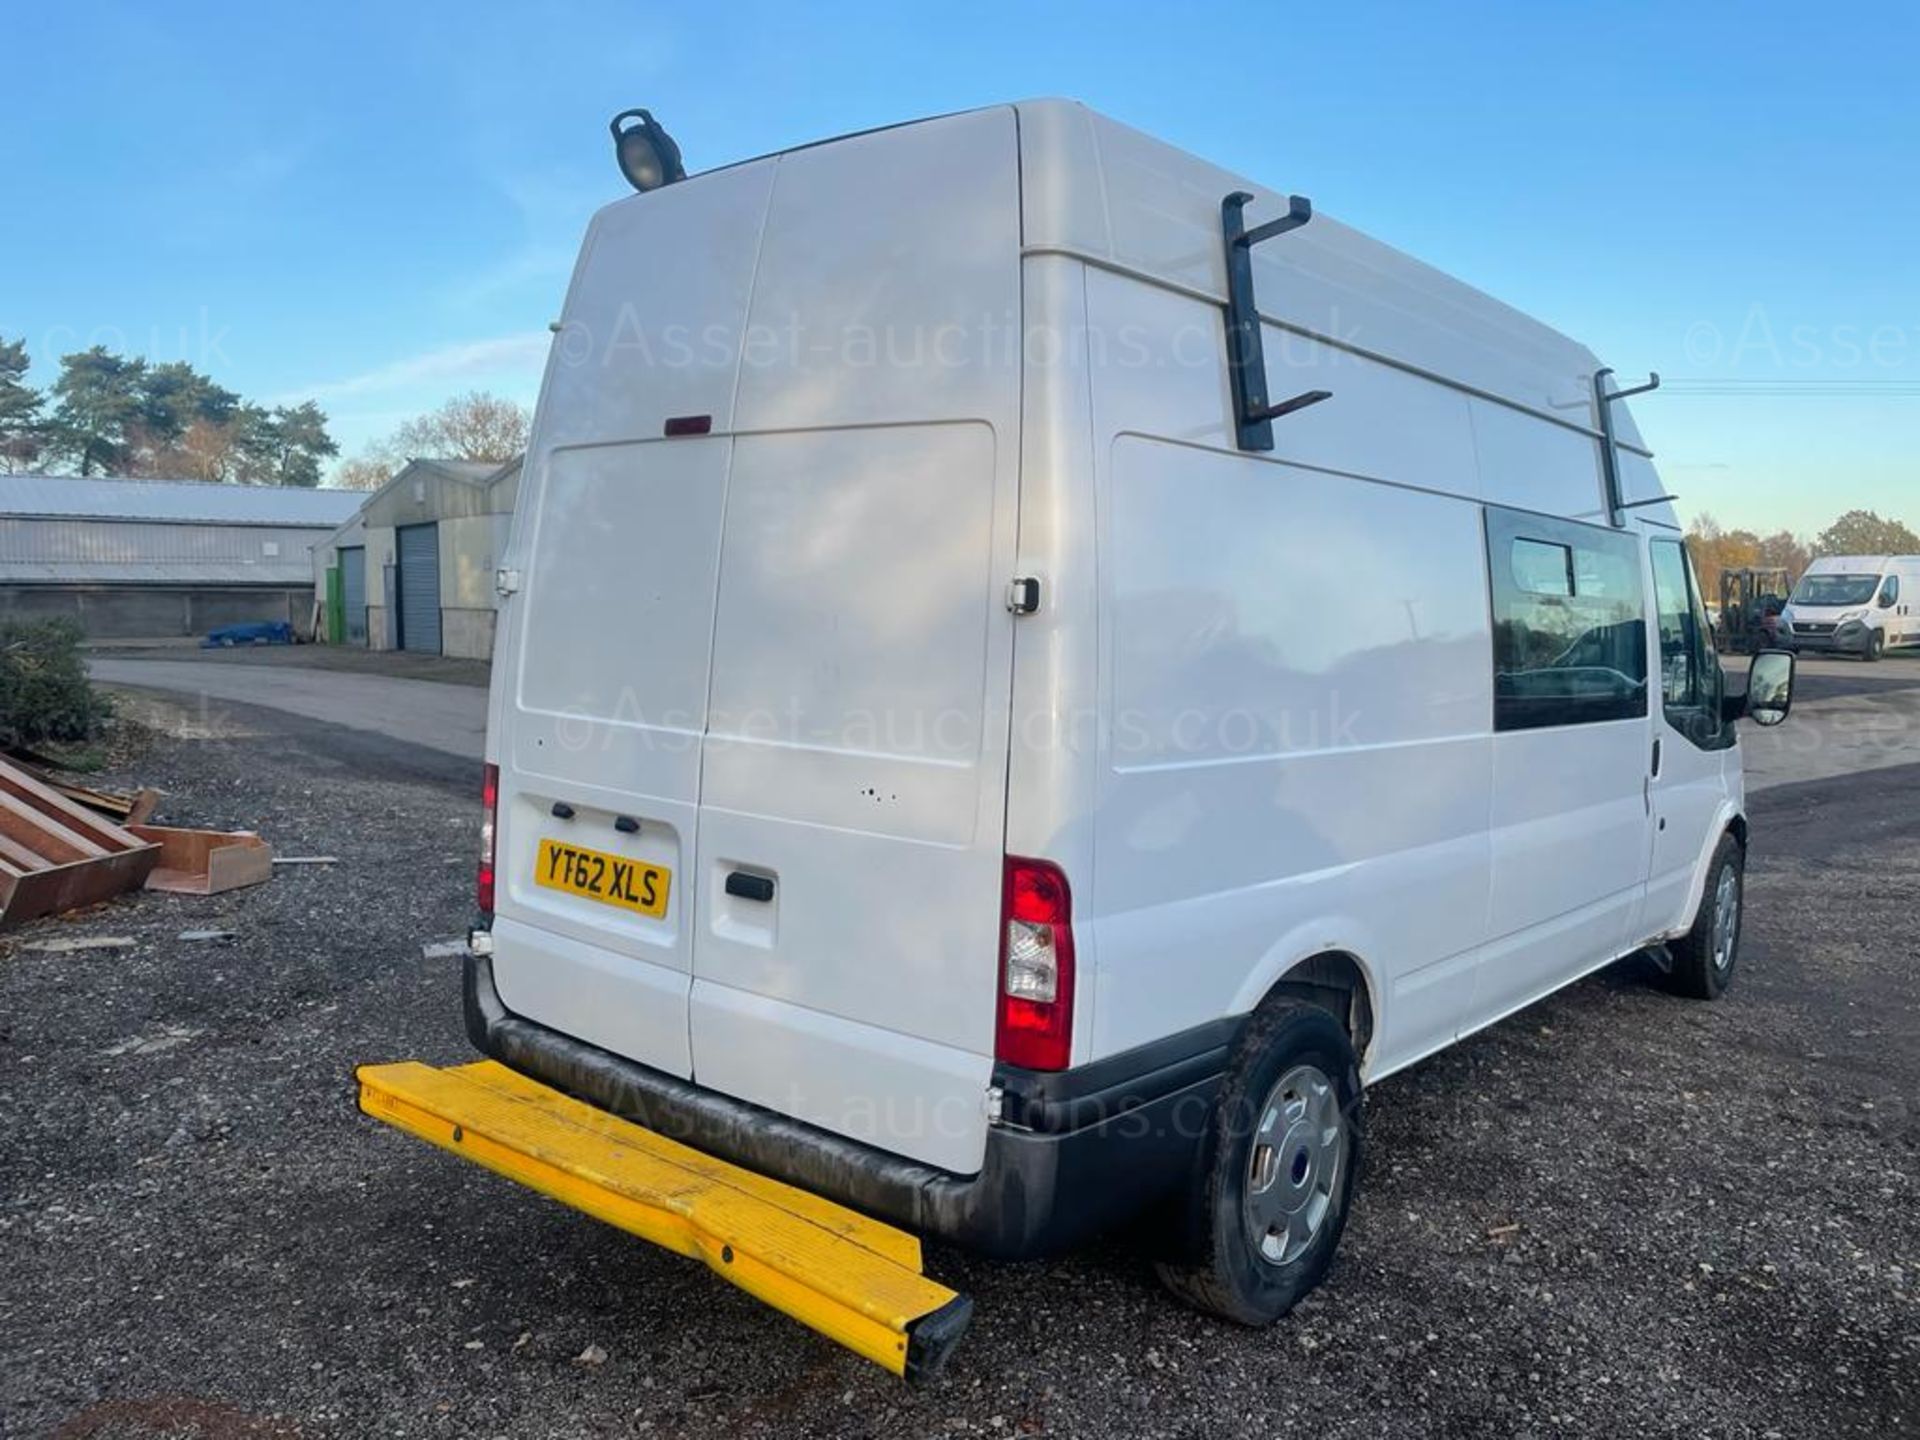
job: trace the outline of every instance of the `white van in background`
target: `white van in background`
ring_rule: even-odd
[[[1169,1284],[1209,1311],[1253,1324],[1279,1316],[1324,1273],[1345,1220],[1361,1153],[1361,1088],[1617,959],[1651,947],[1683,993],[1716,996],[1737,962],[1747,828],[1735,725],[1749,699],[1727,692],[1679,525],[1609,375],[1582,345],[1337,221],[1071,103],[1043,100],[907,124],[732,165],[619,201],[591,223],[547,370],[506,567],[488,735],[489,846],[466,1000],[474,1043],[505,1065],[707,1151],[908,1228],[1007,1256],[1057,1248],[1159,1205]],[[1758,657],[1753,713],[1773,724],[1790,704],[1791,660]]]
[[[1872,661],[1890,650],[1920,647],[1920,556],[1825,556],[1814,560],[1794,587],[1784,614],[1795,650],[1848,653]]]

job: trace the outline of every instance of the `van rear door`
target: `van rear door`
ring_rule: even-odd
[[[512,563],[523,570],[522,595],[505,610],[491,737],[500,772],[494,972],[503,1001],[515,1013],[684,1079],[693,1071],[688,1043],[700,766],[735,392],[754,262],[776,165],[769,159],[619,202],[594,219],[550,361],[522,486]],[[669,419],[704,415],[709,435],[667,435]]]
[[[697,1083],[951,1171],[977,1171],[983,1156],[996,1001],[1012,631],[1003,596],[1013,568],[1017,498],[1020,279],[1017,150],[1013,111],[1001,108],[862,136],[782,156],[769,209],[748,332],[782,336],[781,343],[743,365],[724,521],[699,797],[690,1056]]]

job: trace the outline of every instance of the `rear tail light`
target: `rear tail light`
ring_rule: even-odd
[[[1074,963],[1070,891],[1064,872],[1050,862],[1008,856],[1004,872],[1001,983],[996,1029],[996,1057],[1009,1064],[1036,1070],[1058,1070],[1067,1068],[1071,1046]]]
[[[492,916],[495,903],[495,864],[499,773],[497,765],[488,764],[484,766],[482,792],[483,812],[481,825],[480,854],[476,885],[477,907],[487,918]]]

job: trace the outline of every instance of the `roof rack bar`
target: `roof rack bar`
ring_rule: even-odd
[[[1608,384],[1614,372],[1609,366],[1595,370],[1592,383],[1598,427],[1601,433],[1601,458],[1609,523],[1618,529],[1625,526],[1625,510],[1636,507],[1625,503],[1620,476],[1617,442],[1612,409],[1613,402],[1658,389],[1661,382],[1657,372],[1652,372],[1646,383],[1622,389],[1611,389]],[[1655,503],[1643,500],[1635,505]]]
[[[1222,203],[1222,223],[1227,275],[1226,343],[1235,410],[1236,438],[1239,449],[1268,451],[1274,448],[1271,422],[1331,397],[1330,390],[1310,390],[1277,403],[1269,403],[1261,324],[1252,282],[1251,247],[1307,224],[1312,218],[1311,202],[1304,196],[1289,196],[1287,215],[1248,230],[1244,225],[1244,206],[1256,197],[1242,190],[1227,194]]]

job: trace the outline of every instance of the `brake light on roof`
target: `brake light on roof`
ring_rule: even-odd
[[[1004,870],[1000,993],[996,1026],[996,1058],[1009,1064],[1036,1070],[1066,1069],[1071,1047],[1074,964],[1070,890],[1064,873],[1052,862],[1008,856]]]
[[[482,792],[481,850],[476,883],[476,896],[481,914],[491,918],[495,903],[495,864],[499,773],[497,765],[488,764],[484,766]]]

